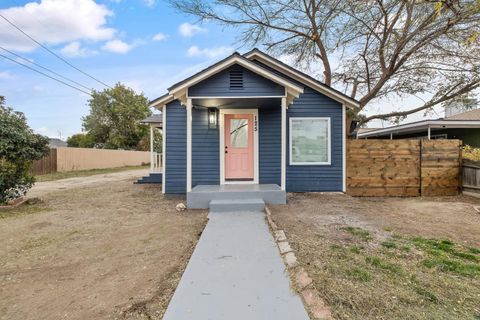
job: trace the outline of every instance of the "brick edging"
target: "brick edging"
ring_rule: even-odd
[[[278,228],[272,217],[270,209],[266,206],[265,208],[268,224],[273,232],[274,238],[291,279],[292,279],[294,286],[299,293],[305,306],[310,312],[314,319],[319,320],[329,320],[333,319],[332,315],[330,310],[324,301],[320,296],[314,287],[312,278],[309,277],[305,269],[299,265],[294,251],[290,245],[284,231]]]

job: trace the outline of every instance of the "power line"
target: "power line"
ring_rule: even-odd
[[[51,73],[63,79],[71,82],[89,91],[93,89],[87,87],[76,81],[66,77],[54,71],[30,60],[16,53],[4,48],[1,45],[0,48],[1,49],[25,61]]]
[[[113,89],[112,87],[102,81],[87,73],[75,66],[62,57],[57,54],[25,32],[19,27],[0,13],[0,17],[2,18],[8,23],[19,31],[38,45],[71,67],[85,75],[90,78],[107,87],[111,89]]]
[[[2,54],[0,54],[0,57],[2,57],[12,62],[20,65],[33,71],[49,78],[53,80],[63,84],[71,88],[86,94],[92,97],[91,93],[83,90],[68,83],[51,76],[45,73],[34,68],[9,57]]]

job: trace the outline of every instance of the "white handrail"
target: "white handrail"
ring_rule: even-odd
[[[152,152],[152,158],[153,164],[151,167],[151,171],[155,173],[162,173],[163,171],[163,157],[162,153]]]

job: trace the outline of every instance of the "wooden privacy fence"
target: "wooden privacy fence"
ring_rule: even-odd
[[[57,149],[50,149],[49,153],[41,159],[33,162],[30,172],[34,175],[39,175],[52,173],[57,171]]]
[[[73,148],[65,147],[58,147],[60,148],[51,149],[49,154],[45,157],[33,163],[31,171],[33,175],[38,175],[57,172],[112,168],[128,166],[135,166],[144,165],[150,163],[150,152],[142,151],[113,150],[105,149]]]
[[[354,196],[429,196],[452,195],[458,194],[460,184],[461,158],[460,147],[462,143],[458,140],[347,140],[347,193]]]
[[[477,163],[464,162],[462,168],[462,186],[463,190],[468,191],[472,191],[477,193],[480,192],[480,165]]]

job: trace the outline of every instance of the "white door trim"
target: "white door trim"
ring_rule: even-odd
[[[220,144],[219,142],[220,170],[220,184],[259,184],[259,140],[258,136],[259,128],[258,113],[258,109],[220,109],[219,122],[219,136]],[[225,143],[224,120],[224,114],[254,114],[254,128],[253,132],[254,136],[254,177],[253,181],[225,181]]]

